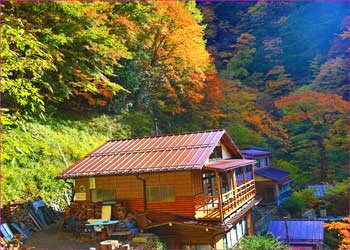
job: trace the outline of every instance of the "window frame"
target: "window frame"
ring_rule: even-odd
[[[104,188],[95,188],[90,190],[90,194],[91,202],[95,203],[108,201],[112,201],[116,200],[116,190],[114,189],[108,188],[110,189]],[[104,191],[108,191],[107,190],[111,192],[111,193],[107,195],[105,194],[102,195],[102,200],[98,199],[96,199],[96,196],[99,194],[94,194],[92,193],[96,193]],[[104,198],[108,196],[108,195],[112,195],[110,197],[106,198]],[[113,197],[111,200],[110,198],[113,196]]]
[[[175,187],[176,186],[166,185],[153,185],[151,186],[146,186],[146,196],[147,202],[174,202],[176,198]],[[155,198],[151,196],[150,197],[150,192],[154,192],[153,195],[157,197]],[[158,194],[157,192],[158,189]]]

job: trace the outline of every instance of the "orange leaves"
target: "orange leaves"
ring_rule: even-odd
[[[317,123],[327,122],[325,115],[330,114],[327,118],[330,123],[329,119],[332,119],[334,123],[335,121],[331,116],[342,114],[344,116],[350,109],[350,103],[345,101],[338,95],[322,93],[309,90],[298,93],[294,93],[284,97],[275,102],[277,107],[284,110],[286,114],[283,118],[284,123],[309,119],[313,119]]]
[[[204,27],[200,25],[183,2],[168,2],[156,1],[147,5],[147,22],[138,23],[139,33],[137,42],[142,49],[142,53],[147,54],[141,59],[140,66],[142,72],[141,89],[147,93],[145,102],[154,103],[158,103],[158,107],[172,113],[181,113],[186,111],[186,109],[197,109],[204,96],[202,92],[205,85],[205,74],[210,64],[210,57],[205,47],[204,36]],[[147,108],[146,104],[137,106],[138,108],[143,109]]]
[[[350,219],[349,217],[345,217],[347,218],[344,218],[340,221],[333,222],[329,223],[325,223],[324,226],[327,229],[334,229],[338,231],[338,234],[341,239],[341,241],[339,245],[339,250],[346,250],[350,249]]]
[[[203,38],[204,34],[203,29],[192,16],[183,3],[177,2],[156,2],[155,6],[157,13],[157,17],[154,18],[153,22],[159,23],[158,30],[156,37],[158,46],[155,48],[158,58],[165,57],[165,62],[170,63],[181,72],[186,68],[191,67],[193,71],[202,71],[206,70],[209,62],[209,55],[205,48]]]
[[[283,140],[287,137],[286,130],[277,122],[273,118],[268,112],[258,107],[256,100],[257,96],[257,92],[255,89],[247,87],[243,85],[238,82],[231,81],[227,81],[224,87],[225,99],[224,103],[226,112],[229,117],[234,120],[240,120],[248,127],[262,135],[279,140]]]

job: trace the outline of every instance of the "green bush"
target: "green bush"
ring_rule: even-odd
[[[286,250],[288,249],[288,245],[281,244],[279,241],[270,234],[264,236],[263,235],[247,236],[243,238],[239,244],[239,249],[242,250],[272,250],[270,249],[277,250]]]
[[[70,118],[49,118],[45,121],[27,123],[17,127],[3,127],[2,156],[2,172],[3,176],[2,187],[2,201],[6,203],[11,200],[30,200],[35,198],[40,195],[46,202],[54,201],[61,204],[64,193],[69,193],[69,186],[62,180],[55,179],[67,167],[87,154],[106,141],[115,138],[125,138],[129,136],[129,128],[118,122],[118,117],[100,116],[98,117],[81,120],[74,120]]]
[[[282,203],[282,207],[286,209],[292,215],[290,216],[294,218],[297,217],[301,217],[301,215],[305,206],[305,201],[301,198],[293,194],[293,195]]]

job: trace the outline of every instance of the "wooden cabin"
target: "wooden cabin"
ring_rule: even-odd
[[[138,225],[143,232],[156,233],[162,239],[168,243],[169,248],[176,249],[182,249],[186,246],[195,246],[201,249],[209,249],[213,247],[220,249],[227,249],[235,246],[242,237],[247,234],[253,234],[253,228],[251,214],[251,208],[259,202],[255,195],[254,166],[256,161],[245,159],[235,144],[223,129],[207,131],[130,139],[109,141],[102,145],[91,153],[68,168],[61,174],[59,178],[75,180],[76,199],[92,203],[96,202],[123,201],[129,211],[135,211],[148,219]],[[250,174],[246,175],[247,170]]]
[[[275,203],[279,206],[285,200],[291,196],[292,191],[289,185],[291,182],[290,173],[286,171],[270,167],[270,158],[271,152],[267,151],[263,148],[256,147],[252,146],[251,148],[240,150],[246,160],[247,159],[256,160],[255,169],[255,173],[256,189],[257,195],[262,196],[262,203],[268,204]],[[248,175],[251,173],[247,173]]]

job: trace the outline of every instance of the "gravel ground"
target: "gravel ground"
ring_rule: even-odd
[[[94,247],[98,250],[98,240],[91,239],[88,235],[84,235],[79,238],[74,237],[72,234],[63,230],[63,221],[58,221],[50,225],[38,232],[33,232],[29,237],[26,243],[27,249],[38,249],[36,250],[43,249],[89,249],[90,247]]]

